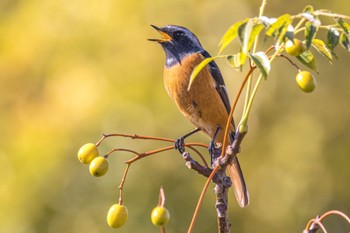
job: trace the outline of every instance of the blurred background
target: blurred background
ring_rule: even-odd
[[[179,24],[187,27],[197,34],[205,48],[212,54],[218,53],[217,45],[224,32],[236,21],[257,15],[261,0],[229,0],[214,1],[204,0],[152,1],[148,0],[133,1],[41,0],[1,0],[0,5],[0,167],[0,232],[22,233],[99,232],[115,232],[106,225],[106,215],[110,206],[118,201],[118,186],[124,170],[124,162],[132,155],[124,153],[115,153],[109,158],[110,170],[104,177],[96,178],[89,175],[88,166],[80,164],[76,155],[79,147],[88,142],[97,142],[103,133],[129,133],[176,138],[194,128],[177,110],[163,88],[162,74],[164,54],[160,46],[146,39],[160,37],[149,25]],[[250,192],[251,204],[245,209],[239,208],[231,192],[230,215],[233,232],[301,232],[309,219],[330,209],[338,209],[350,215],[350,168],[350,103],[349,53],[339,47],[335,50],[339,58],[331,65],[321,57],[317,57],[320,73],[317,77],[318,87],[314,93],[306,94],[300,91],[295,82],[296,70],[284,60],[277,60],[267,81],[262,84],[253,107],[249,125],[249,132],[243,144],[240,158]],[[167,232],[186,232],[205,179],[186,168],[180,155],[173,150],[141,160],[131,167],[124,189],[124,203],[129,209],[128,223],[117,232],[160,232],[150,221],[150,214],[158,199],[159,186],[164,185],[167,207],[171,213],[171,220],[167,226]],[[350,2],[341,0],[288,1],[268,0],[265,16],[275,17],[284,13],[298,14],[306,4],[313,4],[316,9],[326,8],[339,13],[350,15]],[[206,197],[195,228],[195,232],[217,232],[212,185]],[[110,137],[100,147],[101,155],[114,147],[133,149],[140,152],[170,145],[165,143],[139,141]],[[218,61],[230,92],[230,98],[234,97],[243,74],[233,70],[223,61]],[[339,218],[331,217],[325,223],[330,232],[349,232],[349,225]],[[189,140],[208,142],[207,136],[198,134]],[[237,53],[237,47],[231,46],[226,52]],[[242,103],[235,114],[238,123]]]

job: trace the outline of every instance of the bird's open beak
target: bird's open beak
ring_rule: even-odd
[[[171,39],[170,35],[160,28],[156,27],[158,26],[150,25],[155,29],[156,29],[159,34],[160,34],[162,38],[158,39],[148,39],[149,41],[153,41],[161,43],[166,42],[168,42],[172,40],[172,37]]]

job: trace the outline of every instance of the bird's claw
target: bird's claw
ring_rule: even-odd
[[[178,150],[182,155],[185,151],[185,148],[184,137],[182,137],[178,138],[175,142],[175,145],[174,146],[175,150]]]
[[[210,155],[213,156],[215,151],[215,145],[214,141],[212,141],[209,143],[208,150]]]
[[[217,158],[216,151],[215,142],[213,141],[212,140],[209,144],[208,149],[210,157],[210,164],[212,165],[214,160]]]

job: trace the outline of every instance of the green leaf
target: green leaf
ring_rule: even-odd
[[[271,67],[269,58],[268,58],[264,52],[258,52],[254,54],[249,54],[249,56],[255,64],[260,70],[264,78],[266,79],[270,71]]]
[[[283,43],[288,32],[288,29],[290,25],[280,28],[279,32],[277,36],[276,44],[275,45],[275,49],[278,50],[281,44],[282,43]]]
[[[285,34],[285,37],[292,41],[294,41],[294,29],[293,25],[289,25]]]
[[[190,77],[190,79],[189,83],[188,88],[187,90],[189,91],[193,82],[203,68],[204,68],[212,61],[216,58],[218,57],[210,57],[205,59],[200,63],[200,64],[195,67],[194,68]]]
[[[247,19],[237,22],[230,27],[226,32],[222,38],[219,43],[219,46],[221,46],[219,50],[219,54],[237,37],[238,33],[238,31],[239,27],[246,23],[249,19],[250,18],[245,18]]]
[[[253,22],[253,20],[249,20],[247,24],[246,29],[249,23],[250,24],[249,22],[252,22],[252,27],[249,25],[249,30],[245,30],[244,38],[244,42],[242,48],[243,51],[246,55],[252,46],[256,38],[264,27],[259,21],[257,21]]]
[[[253,22],[250,18],[248,21],[239,28],[239,36],[242,43],[242,53],[247,54],[249,49],[248,46],[249,46],[248,42],[250,38],[251,33],[253,28]]]
[[[331,63],[332,63],[332,54],[329,50],[326,45],[322,40],[318,39],[313,39],[312,44],[312,45],[316,50],[318,52],[324,57]]]
[[[318,73],[317,65],[313,55],[310,51],[311,50],[307,50],[298,56],[297,57],[298,60],[306,66],[312,70],[313,70]]]
[[[314,11],[314,9],[312,5],[308,5],[304,7],[303,12],[303,13],[307,12],[308,13],[313,13]]]
[[[350,52],[350,47],[349,40],[348,36],[344,33],[342,33],[340,37],[340,43],[346,50]]]
[[[242,42],[241,52],[240,59],[240,64],[242,65],[245,63],[248,53],[252,46],[256,38],[260,32],[264,27],[261,23],[262,22],[253,19],[249,19],[247,23],[243,24],[239,29],[239,36]]]
[[[226,60],[230,66],[234,68],[238,71],[241,71],[240,57],[240,53],[236,54],[226,56]]]
[[[350,35],[350,25],[341,18],[336,18],[337,23],[338,23],[347,35]]]
[[[330,27],[327,34],[327,40],[328,38],[327,46],[332,52],[334,48],[338,45],[339,41],[339,36],[340,38],[339,32],[336,28]]]
[[[317,27],[313,24],[310,22],[306,22],[305,25],[305,30],[306,46],[307,51],[310,47],[314,38],[315,38],[318,28],[319,27]]]
[[[275,40],[276,38],[276,42],[275,46],[277,50],[282,42],[283,43],[287,33],[290,29],[290,26],[292,22],[292,19],[290,15],[289,14],[285,14],[276,19],[278,20],[272,24],[271,24],[269,28],[267,29],[266,36],[274,36]]]
[[[268,36],[273,36],[278,37],[280,33],[281,28],[286,27],[291,24],[292,20],[290,15],[289,14],[285,14],[277,18],[276,22],[272,23],[268,28],[266,34]]]
[[[242,49],[238,54],[240,66],[240,70],[242,70],[242,66],[243,66],[246,60],[248,55],[242,52]]]
[[[313,22],[315,19],[315,17],[312,13],[308,12],[305,12],[301,13],[302,18],[303,17],[310,22]]]
[[[265,16],[260,16],[259,19],[262,24],[267,28],[272,24],[277,21],[277,18],[269,18]]]

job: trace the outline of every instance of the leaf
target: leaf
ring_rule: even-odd
[[[302,18],[303,17],[310,22],[313,22],[315,19],[315,17],[312,13],[308,12],[305,12],[301,13]]]
[[[245,18],[247,19],[237,22],[230,27],[226,32],[222,38],[219,43],[219,46],[221,46],[219,50],[219,54],[237,37],[238,33],[238,31],[239,27],[246,23],[249,19],[250,18]]]
[[[310,47],[314,38],[315,38],[318,28],[319,27],[317,27],[310,22],[306,22],[305,25],[305,30],[306,46],[307,51]]]
[[[305,51],[297,57],[298,60],[306,66],[312,70],[313,70],[318,73],[317,65],[313,55],[309,50],[307,50]]]
[[[268,58],[264,52],[258,52],[254,54],[249,54],[249,56],[258,68],[260,69],[261,73],[265,79],[266,79],[270,71],[271,67],[269,58]]]
[[[347,35],[350,35],[350,25],[341,18],[336,18],[337,23],[338,23]]]
[[[318,39],[313,39],[312,44],[312,45],[316,50],[318,52],[324,57],[331,63],[332,63],[332,54],[329,50],[326,45],[322,40]]]
[[[289,25],[285,34],[285,37],[292,41],[294,41],[294,29],[293,25]]]
[[[249,20],[247,24],[246,29],[249,23],[250,24],[249,22],[252,22],[252,27],[249,25],[249,30],[245,30],[244,37],[244,42],[242,46],[242,50],[246,55],[252,46],[256,38],[264,27],[260,22],[253,22],[253,20]]]
[[[285,27],[283,27],[281,28],[278,35],[275,45],[275,49],[278,50],[281,44],[282,43],[283,43],[287,34],[288,30],[288,29],[290,25],[289,25]]]
[[[205,68],[205,66],[206,66],[217,57],[210,57],[205,59],[200,63],[200,64],[195,67],[194,68],[190,77],[190,79],[189,83],[188,88],[187,90],[189,91],[193,82],[203,68]]]
[[[242,66],[243,66],[246,60],[248,55],[242,52],[242,49],[238,54],[239,62],[240,66],[240,70],[242,70]]]
[[[249,46],[248,41],[250,38],[251,33],[253,28],[253,22],[250,18],[248,21],[239,28],[239,36],[242,43],[242,53],[247,54],[249,49],[248,46]]]
[[[264,27],[261,23],[260,21],[254,21],[253,19],[249,19],[247,23],[242,25],[239,29],[239,36],[242,42],[241,52],[240,59],[240,64],[242,65],[244,64],[247,57],[248,53],[254,42],[256,38],[260,32]]]
[[[277,21],[277,18],[269,18],[265,16],[260,16],[259,19],[261,22],[265,27],[269,27],[269,26]]]
[[[350,52],[350,45],[348,36],[344,33],[342,33],[340,37],[340,43],[346,50]]]
[[[332,52],[334,48],[338,45],[339,41],[339,32],[336,28],[330,27],[327,34],[327,40],[328,38],[327,46]]]
[[[308,5],[304,7],[303,12],[303,13],[308,12],[306,13],[311,13],[311,15],[314,11],[314,9],[312,5]]]
[[[277,50],[278,49],[281,43],[285,41],[284,40],[292,22],[292,19],[290,15],[289,14],[285,14],[281,16],[272,24],[270,26],[267,30],[266,35],[269,36],[274,36],[275,40],[276,38],[276,42],[275,46]]]
[[[301,13],[302,18],[303,17],[310,22],[315,26],[317,27],[321,26],[321,22],[318,18],[314,13],[314,9],[313,6],[309,5],[304,8],[303,13]]]
[[[230,55],[226,56],[226,60],[230,66],[231,66],[236,69],[236,70],[241,71],[240,57],[240,53],[232,55]]]
[[[266,34],[267,36],[271,36],[276,35],[274,36],[278,37],[280,29],[284,27],[286,27],[291,24],[292,20],[290,15],[289,14],[285,14],[277,18],[276,22],[275,22],[268,27]],[[278,35],[275,34],[277,33]]]

